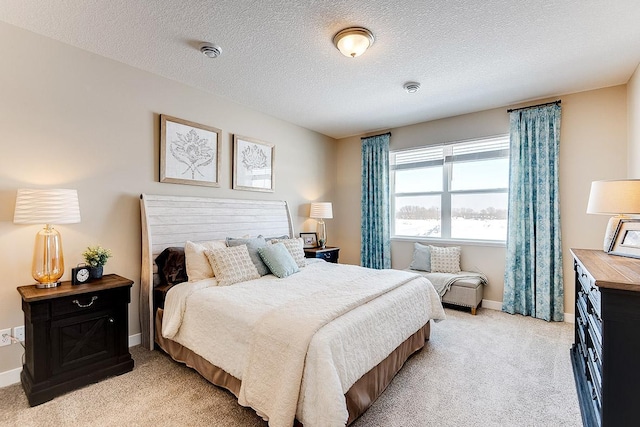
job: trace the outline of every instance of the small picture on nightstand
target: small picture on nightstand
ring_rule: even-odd
[[[304,248],[308,249],[309,248],[315,248],[318,246],[317,243],[317,233],[313,232],[302,232],[301,231],[300,236],[303,240]]]

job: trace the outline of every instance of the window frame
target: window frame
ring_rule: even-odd
[[[413,147],[396,150],[391,150],[389,170],[391,228],[393,232],[391,236],[391,240],[426,241],[432,241],[436,243],[461,243],[485,246],[505,246],[507,240],[493,240],[466,238],[451,238],[452,226],[452,196],[456,195],[477,194],[506,194],[508,199],[509,190],[507,181],[507,187],[458,190],[451,190],[453,167],[456,161],[460,162],[478,160],[487,160],[497,158],[509,158],[509,134],[501,134],[494,136]],[[407,235],[396,235],[396,197],[410,197],[412,196],[440,196],[440,233],[440,237]],[[395,193],[395,171],[405,169],[415,169],[442,164],[442,191],[431,191],[403,193]],[[432,148],[443,148],[442,160],[432,160],[425,162],[416,162],[417,167],[403,166],[397,167],[394,163],[396,154],[406,152]],[[497,140],[506,144],[507,148],[489,151],[453,155],[454,146],[460,147],[465,145],[470,146]],[[496,156],[497,151],[502,155]]]

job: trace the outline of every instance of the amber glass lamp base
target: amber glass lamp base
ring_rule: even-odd
[[[60,234],[49,224],[36,235],[32,266],[32,276],[37,281],[36,288],[49,288],[59,286],[59,279],[64,275],[64,262],[61,238]]]

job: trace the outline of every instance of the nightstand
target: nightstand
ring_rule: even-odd
[[[70,281],[62,282],[57,288],[37,289],[34,285],[17,287],[22,299],[22,307],[25,319],[25,361],[21,375],[21,381],[30,405],[35,406],[50,400],[59,395],[105,378],[131,371],[135,365],[128,348],[128,305],[130,301],[130,291],[133,281],[111,273],[86,284],[72,286]]]
[[[319,258],[329,262],[336,263],[338,262],[340,247],[330,247],[328,246],[323,249],[321,248],[305,248],[304,250],[306,258]]]

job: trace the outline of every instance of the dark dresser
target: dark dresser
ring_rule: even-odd
[[[584,426],[640,426],[640,260],[631,258],[609,255],[600,250],[572,249],[575,273],[575,341],[570,351],[577,391]]]
[[[38,290],[34,285],[19,287],[25,319],[25,361],[21,375],[21,381],[30,405],[38,405],[66,392],[111,376],[131,371],[134,365],[128,346],[128,305],[130,301],[130,291],[133,281],[111,273],[89,283],[75,286],[63,281],[59,287]]]

